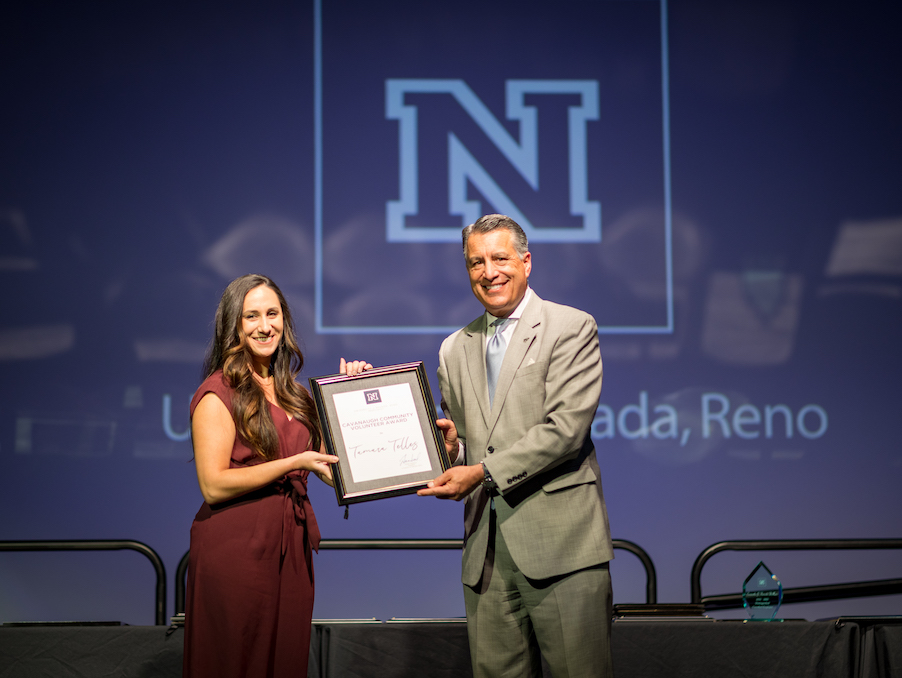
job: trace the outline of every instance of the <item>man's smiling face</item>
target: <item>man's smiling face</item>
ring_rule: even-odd
[[[466,263],[473,293],[488,312],[497,317],[507,317],[518,305],[526,293],[531,266],[531,254],[527,252],[520,258],[515,250],[511,232],[505,228],[499,228],[484,234],[472,233],[467,240]]]

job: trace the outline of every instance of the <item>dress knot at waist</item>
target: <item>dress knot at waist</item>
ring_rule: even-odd
[[[306,474],[302,471],[296,470],[289,473],[276,483],[279,492],[286,495],[291,502],[286,502],[286,507],[282,517],[285,522],[293,519],[296,525],[305,526],[306,530],[308,543],[313,551],[318,551],[321,536],[313,509],[307,493]],[[285,546],[283,541],[283,556]],[[288,524],[283,527],[288,528]]]

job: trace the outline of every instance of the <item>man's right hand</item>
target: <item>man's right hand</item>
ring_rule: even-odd
[[[421,496],[435,496],[441,499],[451,499],[459,501],[467,496],[484,480],[485,475],[482,463],[477,465],[452,467],[441,475],[428,483],[426,488],[420,490],[416,493]]]

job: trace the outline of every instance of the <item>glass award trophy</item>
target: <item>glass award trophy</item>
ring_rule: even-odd
[[[783,590],[780,580],[769,570],[762,560],[744,582],[742,594],[743,604],[747,611],[751,620],[766,621],[773,620],[782,602]]]

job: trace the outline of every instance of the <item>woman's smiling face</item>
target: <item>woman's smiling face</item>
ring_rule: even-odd
[[[247,339],[247,343],[253,355],[255,363],[263,367],[268,367],[272,356],[280,344],[283,330],[283,312],[277,295],[272,289],[264,285],[260,285],[247,293],[244,300],[241,324],[242,329]]]

